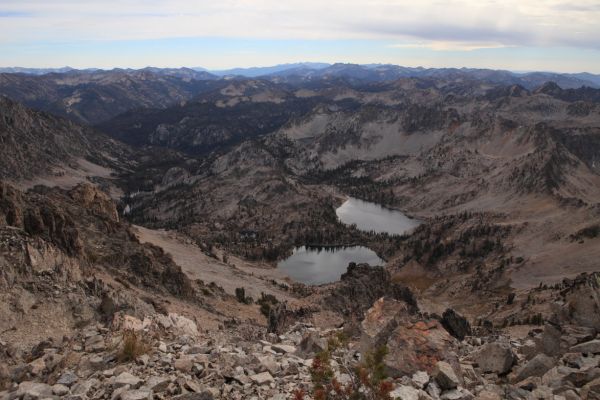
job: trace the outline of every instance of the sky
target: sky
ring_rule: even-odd
[[[76,68],[155,67],[202,67],[213,69],[270,65],[295,62],[389,63],[406,66],[442,67],[476,67],[528,71],[586,72],[600,73],[600,0],[547,0],[543,1],[511,0],[265,0],[0,0],[0,67],[61,67],[67,65]]]

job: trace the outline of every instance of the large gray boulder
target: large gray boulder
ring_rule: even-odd
[[[460,385],[460,381],[458,377],[450,364],[444,361],[439,361],[436,365],[433,374],[434,379],[442,390],[448,390],[456,388]]]
[[[482,371],[500,374],[504,374],[510,371],[515,361],[515,356],[511,349],[509,344],[497,342],[485,344],[475,355],[475,360]]]
[[[520,369],[517,373],[515,380],[517,383],[529,377],[541,377],[547,372],[554,367],[556,363],[555,363],[554,359],[544,354],[538,354]]]
[[[556,327],[547,323],[544,327],[544,330],[542,334],[540,343],[541,351],[545,354],[549,356],[557,356],[561,354],[561,338],[562,334],[560,330]]]
[[[296,351],[297,355],[307,358],[311,357],[327,348],[327,343],[325,339],[320,337],[316,332],[308,332],[302,339]]]

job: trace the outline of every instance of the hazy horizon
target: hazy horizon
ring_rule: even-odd
[[[201,66],[176,65],[170,66],[165,66],[147,65],[138,67],[122,66],[107,67],[103,68],[94,66],[84,67],[74,67],[70,65],[50,66],[33,67],[18,65],[0,65],[0,69],[15,69],[38,70],[52,70],[69,69],[78,71],[91,70],[105,71],[120,70],[140,70],[148,68],[167,69],[189,69],[199,71],[205,71],[211,73],[222,73],[233,70],[240,70],[263,69],[296,65],[299,64],[327,64],[330,66],[336,64],[348,64],[364,66],[373,65],[382,65],[380,66],[390,65],[407,68],[440,69],[481,69],[488,70],[505,71],[517,74],[539,73],[574,74],[579,74],[588,73],[594,75],[600,75],[600,74],[584,70],[567,72],[551,70],[518,70],[484,67],[452,66],[429,67],[421,65],[417,65],[413,66],[387,63],[378,63],[362,64],[346,62],[337,62],[327,63],[316,61],[306,62],[308,61],[298,61],[286,63],[259,65],[240,66],[236,65],[224,68],[220,68],[214,69]]]

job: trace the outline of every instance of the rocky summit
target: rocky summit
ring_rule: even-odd
[[[0,399],[134,400],[139,399],[392,400],[600,399],[600,93],[593,75],[514,74],[503,71],[405,68],[396,66],[314,65],[309,63],[286,68],[215,73],[188,69],[9,71],[0,76]],[[324,284],[312,285],[293,280],[279,266],[291,256],[303,256],[296,266],[311,274],[342,271]],[[356,258],[339,265],[341,251],[374,254],[383,265],[370,265]],[[343,212],[348,201],[366,208],[349,222]]]

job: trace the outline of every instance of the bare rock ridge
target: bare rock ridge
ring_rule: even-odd
[[[0,96],[0,178],[14,180],[29,179],[39,175],[63,174],[65,169],[79,169],[81,160],[108,168],[117,166],[116,156],[125,152],[124,146],[116,143],[109,138],[91,129],[61,118],[46,113],[34,111],[5,97]]]
[[[90,318],[105,318],[102,314],[111,308],[115,310],[122,309],[130,301],[132,310],[157,308],[161,301],[147,302],[135,298],[134,292],[122,288],[138,287],[149,292],[163,293],[192,301],[201,301],[200,284],[191,282],[162,250],[147,244],[140,244],[127,225],[119,221],[114,203],[103,193],[91,186],[81,185],[70,191],[55,189],[42,189],[25,193],[3,183],[0,188],[0,228],[2,232],[2,280],[3,292],[2,326],[9,330],[11,335],[27,337],[27,327],[19,323],[13,307],[17,309],[43,303],[49,300],[57,304],[48,317],[37,316],[43,322],[54,316],[64,324],[61,329],[71,330],[70,324],[83,322]],[[57,335],[50,326],[40,330],[36,335]],[[108,281],[100,277],[102,271],[108,272]],[[26,319],[37,317],[34,313]]]

